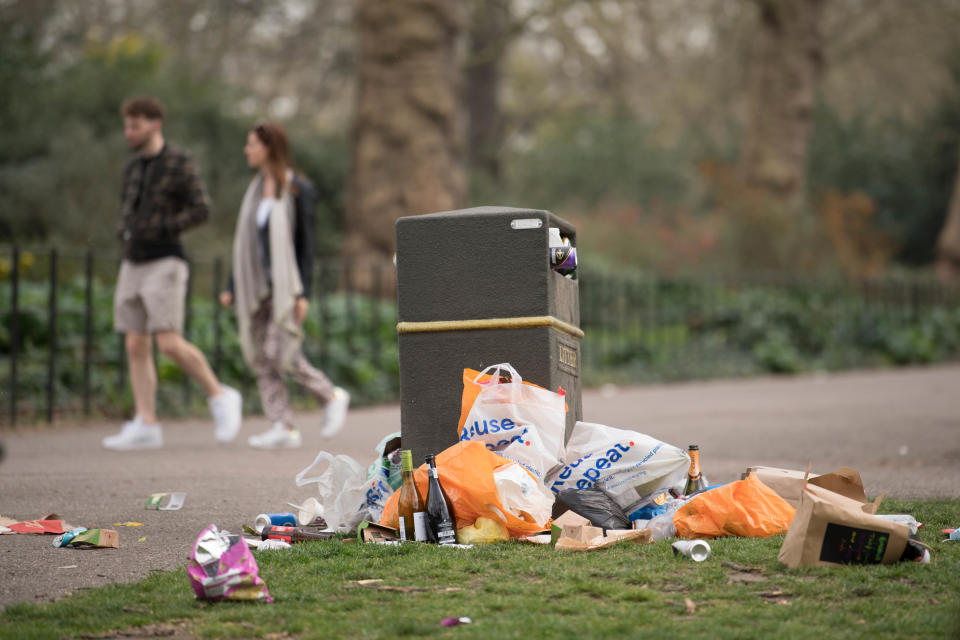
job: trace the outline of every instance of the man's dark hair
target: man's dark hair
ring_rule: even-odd
[[[162,103],[155,98],[144,96],[137,96],[126,100],[121,107],[121,114],[125,117],[143,117],[149,120],[164,120],[165,109]]]

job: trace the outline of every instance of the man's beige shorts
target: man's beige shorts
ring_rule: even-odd
[[[121,265],[114,298],[114,324],[116,332],[150,334],[166,331],[182,332],[189,270],[186,261],[176,257],[168,257],[143,263],[136,263],[124,260]]]

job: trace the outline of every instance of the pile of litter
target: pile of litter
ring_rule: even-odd
[[[632,430],[578,421],[565,443],[565,396],[523,381],[510,364],[500,364],[481,372],[465,369],[463,400],[457,443],[435,455],[436,480],[456,532],[456,549],[512,540],[527,544],[551,545],[559,552],[597,551],[619,543],[652,544],[668,539],[676,556],[703,563],[713,556],[708,540],[724,536],[765,537],[785,534],[777,559],[788,567],[888,563],[903,561],[929,562],[932,556],[916,535],[921,524],[908,514],[875,515],[884,497],[867,500],[859,473],[847,466],[826,474],[761,466],[748,467],[739,480],[709,487],[699,467],[699,450],[694,444],[687,450]],[[339,536],[339,541],[394,545],[421,544],[400,521],[402,491],[414,491],[428,531],[433,525],[427,498],[433,489],[432,466],[404,467],[400,433],[391,433],[378,444],[372,464],[366,467],[347,456],[320,451],[313,463],[296,476],[297,486],[316,485],[317,494],[288,512],[260,514],[252,527],[245,525],[246,539],[208,527],[198,539],[191,561],[191,579],[199,597],[270,600],[255,566],[235,559],[253,558],[234,549],[285,549],[294,544]],[[460,624],[469,620],[450,618],[443,624]],[[307,477],[317,467],[326,464],[321,474]],[[411,489],[400,486],[409,477]]]

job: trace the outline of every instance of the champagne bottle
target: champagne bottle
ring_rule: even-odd
[[[690,458],[690,466],[688,472],[688,476],[684,491],[684,494],[688,496],[703,490],[707,487],[706,481],[703,475],[700,467],[699,452],[699,445],[690,445],[688,450]]]
[[[423,503],[413,478],[412,451],[406,449],[401,452],[402,478],[398,504],[399,526],[399,533],[402,540],[417,541],[427,541],[426,516],[424,510]]]
[[[427,536],[428,542],[433,542],[443,545],[456,544],[456,537],[453,511],[448,499],[440,484],[434,455],[427,455],[426,460],[429,476],[428,491],[426,503]]]

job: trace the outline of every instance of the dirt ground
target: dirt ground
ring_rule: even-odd
[[[303,414],[304,447],[295,451],[257,451],[245,446],[246,437],[268,427],[263,416],[249,416],[236,443],[217,445],[209,419],[165,423],[165,447],[159,451],[118,453],[101,449],[100,439],[118,429],[118,424],[63,424],[2,432],[8,455],[0,467],[0,515],[29,520],[54,511],[76,526],[117,528],[120,536],[119,550],[53,549],[50,536],[0,535],[0,605],[57,599],[75,590],[140,579],[153,572],[182,566],[198,533],[211,522],[234,532],[263,512],[284,511],[288,501],[296,502],[314,494],[315,487],[297,487],[293,478],[322,449],[351,456],[366,466],[374,459],[374,447],[384,435],[399,429],[399,405],[351,410],[345,430],[332,440],[322,441],[310,425],[318,423],[319,414]],[[810,460],[816,473],[847,465],[860,470],[868,494],[904,498],[960,497],[960,364],[934,367],[784,378],[772,378],[597,389],[583,392],[584,419],[643,432],[675,445],[700,444],[703,468],[711,483],[733,480],[750,464],[803,469]],[[145,511],[144,504],[151,492],[187,492],[186,505],[179,511]],[[144,523],[139,527],[113,527],[128,520]]]

